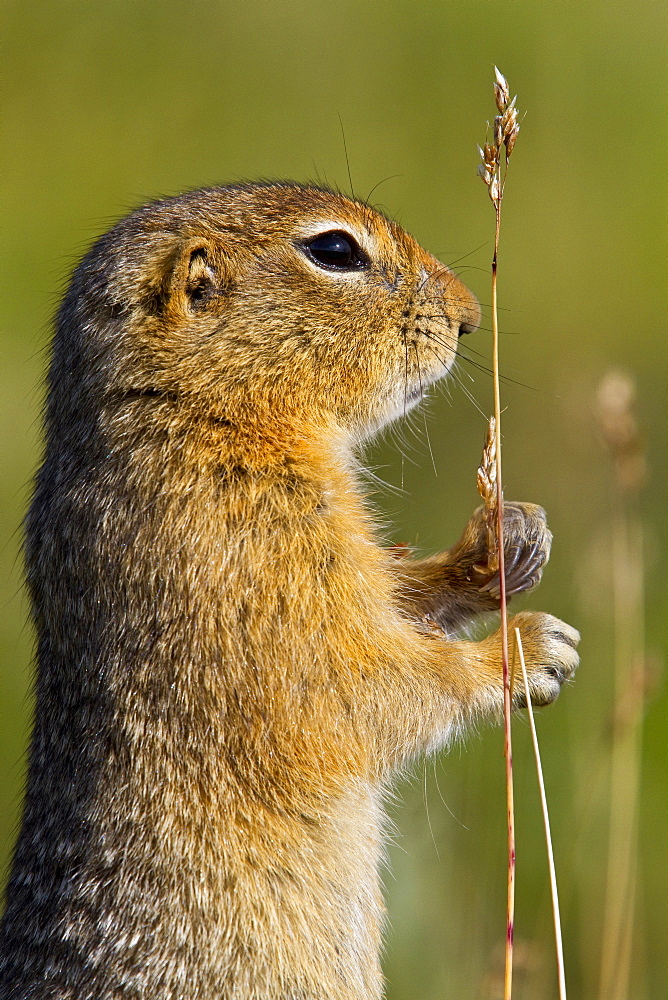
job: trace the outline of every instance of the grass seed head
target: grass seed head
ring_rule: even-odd
[[[479,175],[488,188],[490,198],[498,210],[503,194],[505,176],[501,178],[501,149],[505,147],[506,165],[514,147],[520,128],[517,119],[516,96],[511,99],[507,82],[496,66],[494,89],[496,106],[499,113],[493,120],[492,127],[494,138],[493,143],[485,143],[484,147],[478,147],[482,162],[478,168]]]
[[[480,467],[477,473],[477,487],[486,509],[487,537],[489,554],[488,563],[488,569],[494,571],[498,570],[499,560],[497,533],[498,497],[497,484],[497,474],[496,423],[495,416],[490,416]]]
[[[617,485],[625,492],[641,489],[647,477],[645,446],[635,413],[636,393],[635,381],[627,373],[619,371],[610,371],[604,377],[598,387],[596,412],[600,434],[613,459]]]
[[[508,103],[509,97],[509,89],[506,79],[496,66],[494,67],[495,75],[494,91],[497,108],[501,113]]]

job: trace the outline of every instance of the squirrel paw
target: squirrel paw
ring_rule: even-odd
[[[515,628],[519,628],[524,654],[532,704],[545,706],[556,699],[564,682],[572,677],[579,663],[579,657],[576,649],[581,636],[577,630],[549,614],[540,612],[521,612],[509,620],[509,640],[513,641]],[[525,707],[527,702],[519,664],[515,671],[515,684],[514,701],[515,707]]]
[[[545,512],[541,507],[529,503],[504,503],[503,531],[504,535],[504,559],[507,597],[528,591],[537,586],[541,579],[544,567],[549,559],[552,537],[547,525]],[[485,574],[484,563],[487,556],[486,542],[487,538],[485,508],[479,508],[470,520],[479,522],[479,535],[485,544],[485,558],[476,567],[476,573]],[[480,592],[498,600],[500,595],[499,575],[497,571],[479,586]]]

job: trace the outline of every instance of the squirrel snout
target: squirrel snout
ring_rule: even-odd
[[[423,273],[425,277],[425,286],[428,290],[428,294],[442,298],[445,305],[445,312],[450,322],[452,328],[456,330],[458,337],[475,331],[481,323],[481,311],[477,298],[456,275],[435,258],[431,258],[429,262],[430,266],[423,265]]]
[[[477,299],[463,283],[453,276],[453,284],[449,285],[446,294],[455,318],[459,322],[458,337],[474,332],[481,323],[481,310]]]
[[[472,333],[478,328],[480,321],[480,312],[476,301],[477,313],[477,317],[471,322],[461,322],[458,331],[458,336],[461,337],[462,335]]]

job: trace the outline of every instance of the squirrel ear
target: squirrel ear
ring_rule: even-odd
[[[169,313],[176,317],[183,314],[190,315],[202,312],[225,292],[229,283],[229,264],[221,248],[204,238],[190,240],[175,248],[145,288],[144,303],[149,312],[159,315]]]
[[[182,273],[173,275],[181,286],[180,290],[184,296],[186,308],[191,312],[198,312],[205,308],[213,298],[217,297],[223,291],[223,280],[220,271],[220,266],[208,245],[198,245],[185,248],[185,252],[181,259],[181,267],[177,267],[176,271]]]

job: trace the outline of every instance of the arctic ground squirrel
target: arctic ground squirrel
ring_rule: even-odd
[[[355,453],[362,441],[409,410],[452,366],[459,338],[479,324],[479,304],[457,277],[398,226],[369,206],[320,187],[276,183],[212,188],[157,202],[132,213],[98,241],[76,270],[58,315],[48,382],[45,451],[27,521],[27,572],[37,644],[36,703],[22,825],[12,865],[0,942],[0,992],[5,1000],[374,1000],[384,993],[379,958],[383,909],[378,872],[383,853],[383,792],[395,774],[416,756],[445,746],[480,716],[501,716],[503,696],[499,633],[477,642],[457,638],[457,629],[498,605],[498,587],[488,571],[485,515],[476,511],[453,549],[426,559],[396,556],[381,540]],[[522,612],[510,622],[521,627],[533,701],[550,703],[577,665],[577,631],[545,613]],[[529,589],[539,581],[551,540],[542,509],[530,504],[505,504],[505,547],[509,594]]]

